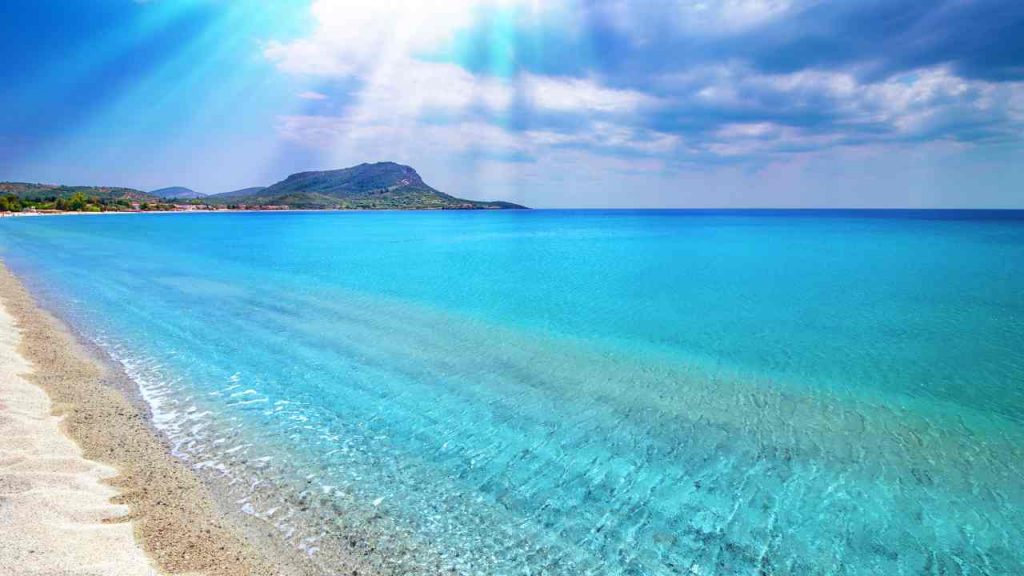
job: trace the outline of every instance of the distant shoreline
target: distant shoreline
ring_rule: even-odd
[[[404,209],[398,208],[378,209],[356,208],[297,208],[264,210],[258,209],[139,210],[132,210],[91,212],[83,211],[11,212],[0,212],[0,219],[5,218],[82,215],[86,216],[148,214],[216,214],[239,213],[403,213],[416,212],[429,213],[554,212],[614,212],[618,213],[639,212],[650,212],[737,215],[749,214],[756,215],[766,215],[828,214],[837,215],[849,214],[860,216],[869,215],[958,214],[988,214],[1004,216],[1012,215],[1024,218],[1024,208],[986,207],[896,208],[825,208],[817,207],[797,208],[793,207],[771,208],[702,208],[668,207],[659,208],[647,207],[623,208],[617,207],[580,208],[559,208],[460,209]]]
[[[351,208],[329,208],[325,209],[311,208],[307,209],[295,208],[287,209],[270,209],[266,210],[256,209],[207,209],[185,210],[134,210],[90,212],[86,211],[0,212],[0,218],[26,217],[64,216],[82,215],[86,216],[148,214],[196,214],[249,213],[334,213],[338,212],[351,213],[421,212],[470,212],[474,213],[483,212],[494,212],[527,211],[533,210],[529,208],[491,209],[483,208],[457,209],[437,209],[433,208],[423,209],[373,209]]]

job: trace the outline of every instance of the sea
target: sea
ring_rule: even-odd
[[[381,574],[550,575],[1024,575],[1024,211],[524,211],[197,213],[15,218],[0,220],[0,257],[44,303],[129,375],[176,455],[216,488],[225,505],[328,575],[355,564]]]

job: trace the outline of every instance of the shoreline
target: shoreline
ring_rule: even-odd
[[[0,301],[13,322],[10,336],[17,343],[17,353],[32,370],[21,375],[32,387],[46,392],[54,419],[59,417],[64,439],[75,444],[81,456],[107,472],[104,482],[112,509],[126,509],[128,513],[111,521],[130,525],[136,543],[161,573],[218,576],[258,576],[294,573],[257,550],[254,540],[219,506],[210,489],[185,464],[172,457],[166,444],[149,424],[147,412],[122,389],[109,385],[111,366],[105,366],[57,318],[42,308],[15,275],[0,261]],[[48,498],[48,504],[60,510],[64,506]]]
[[[53,404],[44,391],[26,379],[34,368],[20,353],[21,331],[4,305],[0,307],[0,471],[0,575],[35,574],[154,576],[158,573],[152,561],[137,544],[128,506],[111,501],[119,493],[107,483],[118,474],[115,469],[85,458],[80,449],[63,431],[61,418],[56,415]]]

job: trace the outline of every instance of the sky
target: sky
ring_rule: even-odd
[[[466,198],[513,201],[535,207],[961,207],[1024,208],[1024,2],[1017,0],[421,0],[7,0],[0,7],[0,180],[125,186],[147,190],[174,185],[214,193],[276,182],[291,173],[387,160],[412,165],[434,188]]]

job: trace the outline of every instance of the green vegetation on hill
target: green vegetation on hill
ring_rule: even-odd
[[[131,200],[148,201],[158,200],[157,198],[139,190],[129,188],[113,187],[71,186],[29,183],[7,182],[0,182],[0,195],[13,195],[25,200],[41,200],[63,198],[68,198],[77,193],[81,193],[88,197],[103,200],[127,199]]]
[[[43,184],[2,182],[0,186],[0,212],[19,212],[31,209],[42,210],[79,211],[86,212],[119,211],[131,209],[133,203],[157,204],[160,200],[136,189],[111,187],[62,186]]]
[[[485,202],[461,199],[439,192],[425,183],[413,168],[391,162],[370,163],[339,170],[297,173],[267,188],[254,190],[250,193],[232,193],[208,196],[202,200],[213,205],[236,206],[284,206],[301,209],[496,209],[523,208],[522,206],[504,202]]]

